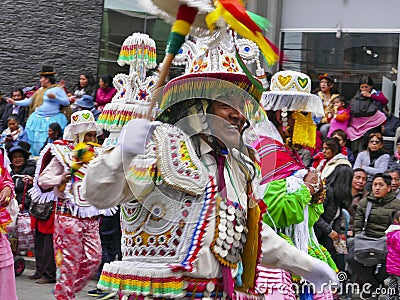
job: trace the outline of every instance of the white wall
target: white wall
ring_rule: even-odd
[[[285,30],[298,29],[323,31],[332,30],[336,30],[338,24],[340,24],[344,31],[395,32],[400,32],[400,0],[328,0],[282,0],[282,17],[281,30]]]

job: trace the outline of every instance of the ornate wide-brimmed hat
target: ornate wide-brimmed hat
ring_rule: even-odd
[[[76,136],[80,134],[92,131],[96,131],[98,135],[102,134],[102,131],[97,124],[93,115],[90,111],[85,110],[81,110],[76,112],[71,115],[71,123],[65,128],[63,137],[65,140],[74,141],[76,140]]]
[[[295,124],[293,130],[292,143],[302,145],[308,147],[315,147],[316,139],[316,126],[312,120],[312,116],[320,117],[324,116],[324,111],[322,101],[317,95],[311,94],[311,79],[307,74],[295,71],[280,71],[273,75],[270,85],[270,91],[264,92],[260,103],[266,111],[276,111],[281,110],[286,113],[290,111],[293,112],[292,116],[295,120]]]
[[[238,38],[230,34],[224,29],[214,36],[204,38],[200,38],[195,41],[186,41],[181,48],[175,58],[174,63],[178,65],[185,64],[185,70],[184,74],[169,81],[164,88],[162,102],[159,108],[162,110],[180,101],[187,99],[216,99],[237,87],[243,92],[247,93],[255,100],[259,103],[263,90],[262,82],[251,74],[246,74],[242,67],[246,68],[245,64],[256,62],[259,70],[261,68],[259,58],[259,50],[255,43],[245,39]]]
[[[307,74],[295,71],[291,71],[281,71],[274,74],[271,79],[270,87],[270,91],[264,92],[260,103],[266,111],[275,111],[285,109],[289,111],[311,112],[318,117],[324,117],[324,112],[322,102],[320,98],[317,95],[311,94],[311,79]]]
[[[230,83],[235,85],[258,101],[263,91],[263,87],[260,81],[256,79],[246,67],[246,63],[252,63],[258,60],[258,56],[261,51],[268,64],[276,63],[278,56],[278,49],[264,37],[262,31],[267,27],[268,21],[255,23],[253,19],[247,12],[242,2],[197,0],[174,0],[170,1],[146,0],[156,12],[161,11],[160,16],[169,21],[174,20],[168,40],[166,50],[167,54],[163,61],[159,83],[163,83],[166,69],[167,71],[174,55],[177,63],[186,64],[185,74],[168,82],[164,89],[164,94],[160,108],[164,109],[182,99],[208,98],[215,99],[215,91],[222,89],[227,90]],[[257,75],[266,76],[264,72],[258,63]],[[193,40],[189,41],[185,38],[190,32]],[[243,39],[237,38],[236,33],[240,34]],[[197,28],[209,29],[205,31]],[[258,26],[263,23],[262,28]]]
[[[113,84],[117,91],[113,98],[111,103],[106,104],[97,121],[101,128],[111,132],[119,132],[130,120],[138,118],[143,118],[148,114],[155,117],[155,108],[150,113],[151,99],[158,79],[157,75],[147,76],[147,71],[156,67],[156,46],[155,41],[146,34],[140,33],[134,33],[125,39],[121,48],[119,56],[117,61],[120,66],[126,65],[130,66],[129,74],[116,74],[113,79]]]
[[[52,75],[56,74],[56,73],[53,68],[52,66],[48,65],[44,65],[43,64],[42,69],[39,73],[39,75]]]

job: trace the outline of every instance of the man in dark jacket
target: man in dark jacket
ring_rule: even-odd
[[[356,234],[361,233],[364,223],[367,205],[368,201],[372,202],[372,207],[366,225],[365,232],[368,237],[379,238],[385,236],[385,230],[389,227],[392,213],[396,211],[400,210],[400,201],[396,200],[396,196],[391,187],[391,176],[387,174],[378,173],[373,177],[372,186],[372,191],[367,197],[363,198],[358,206],[354,223],[354,233]],[[348,259],[347,260],[352,269],[358,276],[361,282],[372,284],[374,288],[378,287],[384,280],[388,276],[386,272],[385,261],[375,266],[366,266],[354,260],[354,249],[349,249]]]
[[[28,117],[27,108],[25,107],[15,105],[11,104],[7,104],[5,107],[4,112],[1,117],[0,120],[0,132],[4,132],[2,131],[7,128],[7,118],[14,114],[22,127],[25,127],[26,121]],[[19,89],[16,89],[12,92],[11,97],[14,101],[19,101],[23,99],[24,95],[22,89],[18,88]]]

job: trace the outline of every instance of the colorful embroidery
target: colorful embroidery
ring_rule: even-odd
[[[191,195],[201,195],[204,191],[208,178],[207,171],[197,156],[192,144],[186,135],[178,128],[169,124],[162,124],[155,129],[154,134],[154,138],[156,142],[157,155],[158,159],[158,167],[164,182],[174,188],[185,192]]]
[[[215,199],[217,192],[216,181],[210,176],[204,194],[197,197],[175,190],[164,184],[160,185],[147,195],[146,199],[140,202],[132,202],[121,205],[121,220],[123,224],[122,243],[121,249],[124,257],[124,261],[105,265],[98,285],[105,289],[120,290],[125,293],[141,295],[151,295],[155,297],[169,297],[176,298],[184,294],[184,288],[182,276],[182,272],[192,272],[200,250],[204,244],[204,239],[215,204]]]

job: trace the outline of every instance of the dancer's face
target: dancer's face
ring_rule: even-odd
[[[88,142],[96,143],[97,141],[97,135],[96,131],[89,131],[91,132],[87,132],[84,136],[84,138],[83,142],[87,143]]]
[[[244,101],[238,97],[233,97],[226,102],[218,101],[213,101],[209,110],[211,114],[209,120],[209,124],[213,134],[217,139],[221,147],[233,147],[239,145],[240,139],[240,135],[243,129],[246,120],[244,114],[243,116]]]

